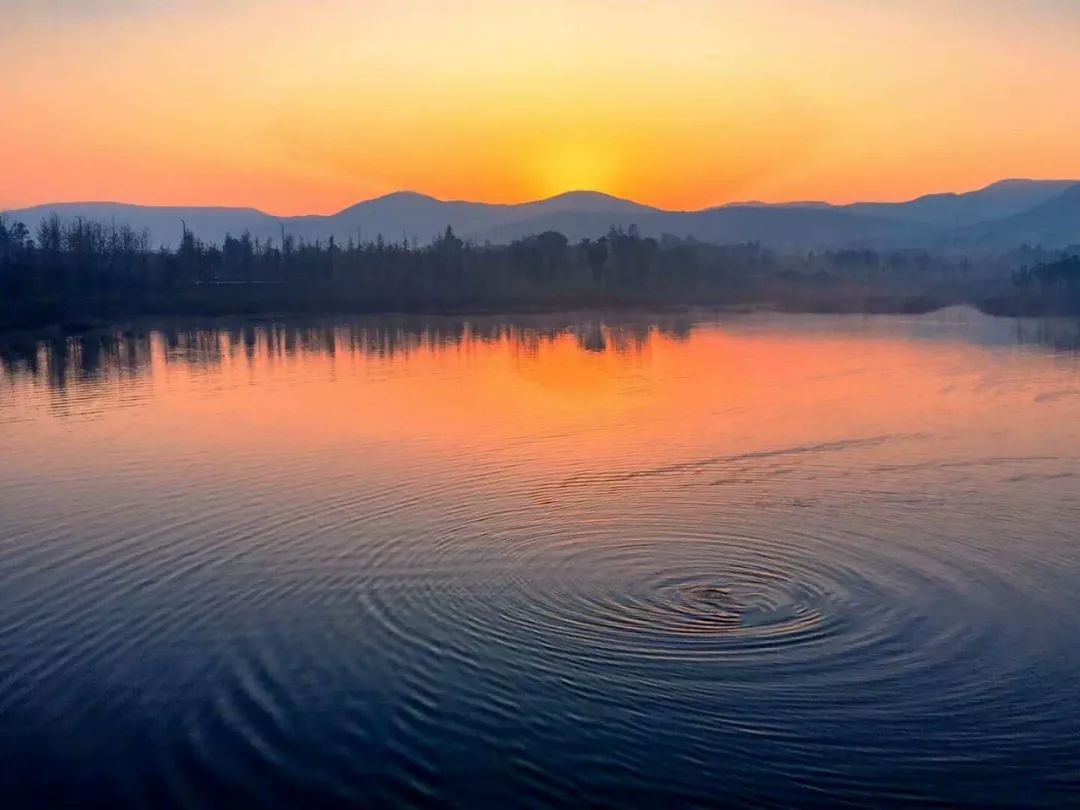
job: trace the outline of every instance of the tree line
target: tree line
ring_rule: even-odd
[[[669,236],[643,237],[636,228],[610,229],[604,237],[572,243],[560,233],[549,231],[502,246],[464,242],[449,228],[429,245],[375,239],[369,242],[303,241],[283,231],[277,240],[227,236],[221,245],[203,241],[182,222],[177,247],[152,247],[149,235],[126,226],[54,216],[43,220],[34,231],[0,216],[0,325],[29,325],[75,317],[111,317],[135,313],[206,314],[303,311],[413,312],[572,308],[598,306],[716,305],[770,303],[797,308],[856,308],[875,298],[885,309],[902,299],[920,306],[957,296],[987,275],[965,258],[940,255],[921,250],[844,249],[792,255],[780,254],[756,243],[717,245]]]

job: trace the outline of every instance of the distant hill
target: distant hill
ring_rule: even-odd
[[[612,226],[627,228],[634,224],[646,236],[672,235],[722,243],[756,241],[779,248],[820,248],[852,245],[875,246],[933,245],[960,237],[974,244],[999,245],[1013,240],[1037,242],[1050,246],[1080,241],[1080,220],[1074,212],[1080,203],[1080,191],[1073,181],[1006,180],[969,193],[931,195],[900,203],[860,203],[838,206],[815,202],[779,204],[741,203],[698,211],[667,211],[595,192],[572,192],[541,201],[506,205],[441,200],[411,192],[400,192],[366,201],[329,216],[275,217],[254,209],[137,206],[118,203],[65,203],[8,212],[11,218],[25,222],[33,231],[41,220],[55,213],[65,219],[80,217],[150,230],[152,245],[176,245],[185,223],[202,240],[221,243],[228,232],[236,236],[246,231],[259,240],[279,240],[282,231],[307,240],[370,241],[381,235],[386,241],[414,240],[425,244],[450,227],[462,238],[499,243],[556,229],[573,240],[600,237]]]
[[[175,246],[181,238],[183,223],[202,239],[221,243],[227,232],[237,236],[247,230],[263,239],[281,234],[278,220],[256,209],[205,207],[164,207],[142,206],[110,202],[88,202],[51,204],[7,212],[7,217],[25,223],[33,233],[41,221],[55,214],[66,220],[83,219],[106,223],[127,224],[138,230],[148,229],[151,234],[151,244],[156,247],[163,244]]]
[[[1061,193],[1025,211],[996,221],[980,224],[969,230],[970,239],[976,243],[1002,247],[1024,244],[1054,248],[1080,244],[1080,184],[1072,184]]]
[[[593,235],[599,236],[614,224],[629,223],[658,210],[596,192],[573,192],[541,201],[512,205],[504,205],[440,200],[413,192],[398,192],[357,204],[331,216],[276,217],[254,209],[166,207],[152,207],[106,202],[52,204],[8,212],[8,217],[25,223],[33,232],[42,220],[56,214],[64,219],[83,218],[107,223],[128,224],[138,230],[149,229],[152,245],[174,245],[179,241],[184,224],[204,241],[221,243],[227,234],[237,236],[246,230],[259,239],[280,239],[282,228],[291,235],[311,241],[333,238],[343,243],[349,240],[370,241],[381,235],[385,240],[399,242],[404,238],[426,243],[443,233],[448,226],[464,237],[484,241],[493,237],[502,228],[515,228],[515,234],[528,235],[538,232],[529,223],[551,216],[570,226],[576,217],[603,223]]]
[[[948,229],[960,228],[1019,214],[1056,196],[1075,184],[1076,180],[1058,180],[1042,181],[1012,179],[1000,181],[981,189],[965,193],[948,193],[927,195],[907,202],[897,203],[884,203],[866,202],[843,206],[843,210],[853,213],[909,222],[918,222]]]
[[[480,241],[497,241],[531,235],[550,229],[538,223],[547,220],[564,227],[568,236],[583,232],[577,221],[594,223],[586,229],[589,236],[599,236],[614,224],[634,222],[655,213],[657,209],[596,192],[572,192],[540,201],[511,205],[488,204],[459,201],[444,201],[411,192],[400,192],[356,205],[330,217],[295,219],[296,233],[310,239],[333,233],[338,240],[350,238],[367,241],[380,234],[387,240],[400,241],[403,235],[425,243],[439,235],[450,225],[459,236]]]
[[[602,235],[612,226],[627,228],[635,225],[643,235],[660,237],[666,234],[716,243],[759,242],[778,248],[818,248],[840,245],[879,245],[903,243],[930,238],[933,229],[920,225],[853,215],[836,209],[746,206],[723,207],[694,212],[672,212],[655,210],[632,213],[594,212],[573,213],[555,212],[498,226],[481,235],[497,244],[548,230],[559,231],[572,240]]]

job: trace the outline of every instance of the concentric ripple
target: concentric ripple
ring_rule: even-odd
[[[561,633],[595,652],[637,654],[653,657],[705,654],[712,650],[728,655],[771,644],[793,646],[830,632],[830,603],[839,600],[842,586],[818,572],[802,571],[757,545],[753,555],[724,536],[701,537],[689,542],[676,534],[645,543],[589,537],[579,543],[561,544],[554,539],[537,554],[523,553],[523,588],[507,617],[521,629],[544,634]]]

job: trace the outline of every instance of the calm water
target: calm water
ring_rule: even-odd
[[[578,317],[475,322],[384,320],[163,329],[49,346],[0,341],[0,797],[5,808],[75,802],[141,806],[493,806],[1058,805],[1080,801],[1080,342],[1077,324],[1020,323],[952,311],[919,318],[741,316],[720,320]]]

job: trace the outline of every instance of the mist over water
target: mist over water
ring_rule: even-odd
[[[579,315],[464,321],[414,318],[167,326],[53,342],[0,337],[0,796],[5,806],[50,806],[64,801],[131,806],[882,806],[1061,806],[1080,791],[1080,480],[1080,329],[1074,321],[1019,322],[956,310],[918,317]]]

